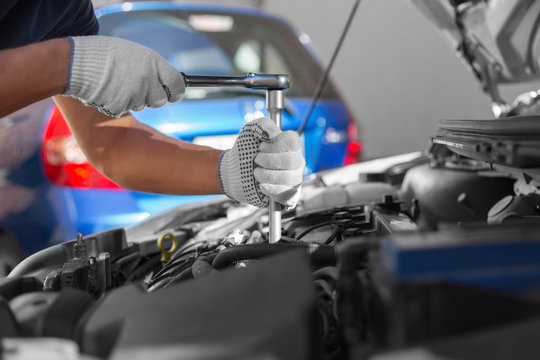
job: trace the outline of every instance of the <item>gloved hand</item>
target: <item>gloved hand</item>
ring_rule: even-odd
[[[124,39],[101,36],[70,37],[72,44],[72,56],[68,83],[63,93],[81,100],[84,104],[96,107],[101,112],[112,117],[118,117],[131,110],[136,111],[142,110],[145,106],[152,107],[159,107],[164,105],[167,101],[174,102],[181,100],[185,90],[184,78],[181,73],[154,51],[136,43]]]
[[[221,183],[224,193],[233,199],[260,207],[267,207],[270,199],[279,203],[287,210],[294,208],[300,196],[300,191],[305,161],[299,136],[293,131],[282,132],[270,118],[259,118],[245,125],[240,132],[233,148],[224,152],[220,161],[219,172]]]

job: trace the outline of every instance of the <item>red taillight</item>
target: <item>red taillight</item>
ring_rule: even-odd
[[[54,106],[45,128],[41,152],[45,175],[53,183],[57,185],[82,188],[94,188],[123,189],[100,173],[88,162],[85,156],[72,134],[67,124],[58,108]]]
[[[348,141],[345,155],[343,165],[349,165],[357,162],[360,158],[362,150],[362,145],[359,136],[358,130],[356,124],[350,124],[348,128]]]

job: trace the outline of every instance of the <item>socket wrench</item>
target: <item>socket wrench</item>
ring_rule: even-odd
[[[243,77],[219,76],[189,75],[183,74],[186,87],[242,87],[251,89],[266,90],[266,107],[270,117],[280,129],[281,127],[281,115],[284,108],[284,100],[283,91],[289,88],[290,84],[288,76],[279,74],[248,74]],[[281,237],[281,204],[271,201],[269,205],[269,243],[277,243]]]

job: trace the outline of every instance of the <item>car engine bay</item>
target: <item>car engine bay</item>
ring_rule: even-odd
[[[414,153],[361,163],[312,175],[304,181],[302,198],[296,210],[283,215],[281,241],[268,244],[268,210],[241,205],[223,197],[165,212],[131,227],[85,236],[41,251],[24,260],[0,284],[1,337],[22,339],[22,343],[3,343],[3,349],[24,348],[24,342],[42,338],[67,339],[83,355],[111,359],[140,358],[168,359],[177,358],[204,359],[231,358],[390,359],[423,351],[455,358],[469,358],[478,352],[491,358],[532,358],[540,349],[532,334],[540,327],[540,236],[540,206],[538,129],[535,118],[517,118],[481,123],[462,120],[441,122],[440,130],[424,153]],[[506,138],[488,136],[504,131]]]

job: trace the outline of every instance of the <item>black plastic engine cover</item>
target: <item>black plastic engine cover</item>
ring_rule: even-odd
[[[315,299],[312,285],[309,261],[304,254],[295,251],[266,259],[242,269],[228,270],[210,275],[204,278],[175,285],[154,293],[146,293],[141,286],[133,284],[111,291],[95,309],[82,326],[82,338],[80,342],[83,352],[105,358],[120,359],[144,358],[149,359],[244,359],[262,358],[283,359],[316,359],[321,350],[311,348],[320,344],[317,331],[313,328]]]
[[[514,193],[513,189],[514,179],[502,177],[482,177],[475,171],[471,171],[434,167],[425,164],[411,169],[406,174],[401,191],[401,198],[409,209],[414,200],[416,209],[411,211],[414,215],[415,222],[421,227],[435,228],[440,223],[447,223],[485,221],[490,208],[503,197]]]

